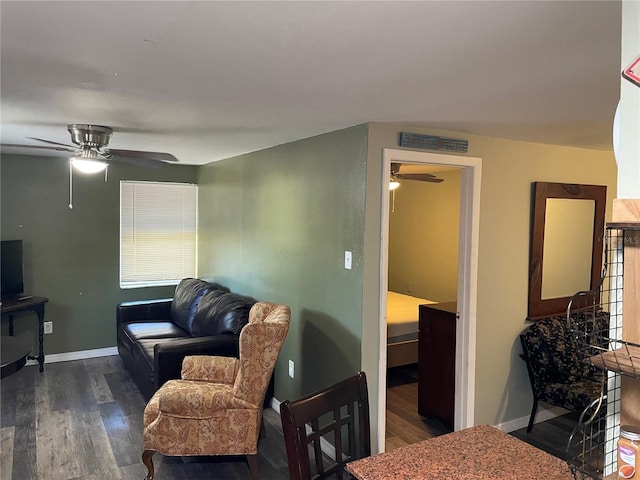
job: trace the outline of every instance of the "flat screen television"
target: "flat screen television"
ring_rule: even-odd
[[[23,294],[24,290],[23,273],[23,244],[22,240],[2,240],[0,243],[0,295],[2,299],[17,297]]]

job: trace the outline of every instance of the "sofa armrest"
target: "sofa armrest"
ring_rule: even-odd
[[[208,355],[230,357],[238,357],[239,352],[238,348],[239,338],[234,335],[218,335],[212,336],[189,338],[179,338],[163,341],[155,345],[154,350],[154,386],[156,390],[168,380],[181,378],[181,374],[182,364],[185,357],[191,355]]]
[[[168,320],[170,319],[170,310],[172,299],[170,298],[163,299],[123,302],[118,304],[116,308],[116,318],[118,326],[123,323]]]
[[[185,380],[194,380],[231,385],[234,383],[239,367],[239,358],[218,356],[191,355],[184,358],[182,365],[181,378]]]

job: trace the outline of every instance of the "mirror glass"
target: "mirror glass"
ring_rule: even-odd
[[[528,308],[528,320],[538,320],[553,316],[565,315],[570,298],[575,292],[590,290],[598,284],[601,276],[606,195],[606,186],[539,182],[533,182],[532,224],[530,246]]]
[[[595,207],[595,201],[591,200],[557,199],[548,198],[546,203],[544,241],[543,239],[543,252],[541,298],[545,299],[570,296],[579,291],[585,291],[590,289],[590,282],[591,262],[584,259],[590,259],[593,248],[593,227]]]

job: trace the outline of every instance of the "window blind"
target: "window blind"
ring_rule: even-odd
[[[177,284],[181,278],[196,277],[197,221],[197,185],[161,182],[121,181],[120,186],[120,288]]]

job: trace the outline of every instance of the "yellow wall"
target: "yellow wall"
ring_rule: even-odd
[[[389,217],[389,290],[439,302],[455,301],[457,297],[458,241],[460,198],[460,170],[447,170],[435,174],[444,180],[440,183],[432,183],[404,180],[395,192],[394,208]]]
[[[545,145],[442,131],[409,128],[388,124],[370,124],[365,257],[373,265],[373,256],[380,255],[379,238],[373,235],[380,226],[380,195],[376,195],[375,182],[382,182],[382,148],[397,148],[398,131],[408,131],[469,139],[469,156],[482,158],[478,280],[477,324],[475,408],[474,423],[504,424],[528,416],[531,406],[531,392],[525,365],[518,355],[521,351],[518,336],[526,327],[528,280],[529,237],[532,181],[541,181],[608,185],[607,199],[607,214],[610,219],[611,203],[616,194],[616,166],[612,152]],[[376,362],[372,339],[377,333],[375,302],[374,270],[365,268],[363,338],[363,367],[371,369]]]

